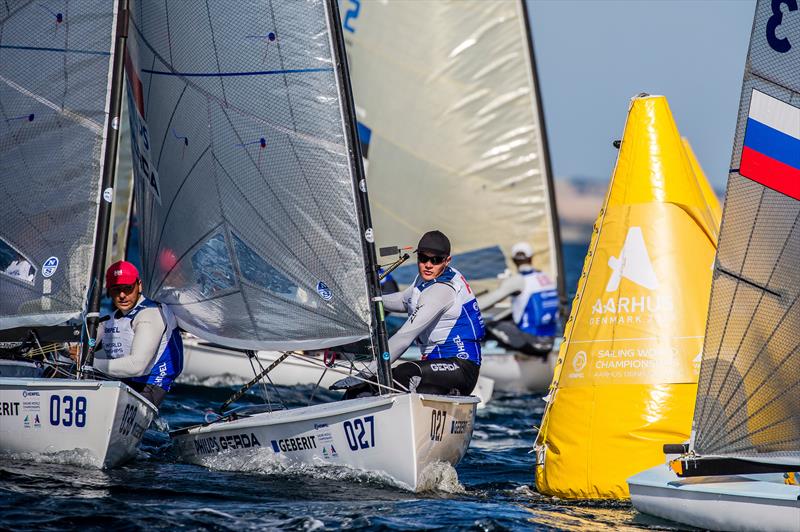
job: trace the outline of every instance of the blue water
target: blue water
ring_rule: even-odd
[[[342,528],[350,530],[600,530],[616,528],[672,529],[667,523],[638,515],[628,503],[567,502],[537,494],[533,485],[534,455],[530,453],[545,406],[540,395],[496,395],[485,409],[478,411],[473,439],[465,458],[456,468],[457,477],[442,482],[429,492],[413,494],[385,483],[373,476],[339,470],[223,472],[177,462],[164,427],[147,431],[139,458],[122,467],[104,472],[72,465],[6,460],[0,463],[0,529],[37,530],[86,529],[120,530],[185,529],[244,530],[254,529],[317,530]],[[161,416],[171,428],[202,420],[207,406],[221,404],[236,388],[230,387],[212,388],[178,384],[162,405]],[[566,246],[568,270],[573,293],[586,246]],[[279,388],[283,400],[290,405],[303,405],[310,392],[310,387]],[[319,391],[316,401],[336,400],[336,393]],[[259,396],[249,393],[243,402],[259,403]]]

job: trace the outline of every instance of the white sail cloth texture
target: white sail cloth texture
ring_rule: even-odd
[[[759,1],[757,9],[744,81],[714,276],[693,427],[693,447],[696,453],[800,465],[800,301],[800,201],[791,195],[791,176],[800,174],[800,11],[777,16],[770,1]],[[772,161],[753,172],[748,160]],[[779,113],[764,113],[759,100],[778,109]],[[780,125],[787,117],[794,121],[786,127]]]
[[[453,265],[461,271],[476,289],[497,287],[497,276],[512,268],[511,247],[520,240],[531,243],[535,252],[534,265],[556,280],[557,271],[549,189],[542,119],[540,115],[524,9],[521,1],[471,0],[370,1],[340,0],[341,14],[357,112],[359,137],[366,165],[377,246],[415,245],[422,234],[435,228],[444,232],[452,242]],[[402,284],[413,282],[417,266],[405,265],[392,274]]]
[[[331,36],[329,4],[321,0],[271,1],[210,2],[148,1],[131,2],[131,25],[126,66],[128,103],[136,177],[136,200],[141,226],[142,275],[148,296],[171,307],[182,328],[206,340],[244,349],[310,349],[342,344],[369,336],[370,316],[363,250],[341,87],[341,65]]]
[[[0,329],[28,326],[57,325],[79,316],[86,299],[93,255],[108,116],[112,54],[116,21],[116,2],[28,2],[0,2],[0,203]]]

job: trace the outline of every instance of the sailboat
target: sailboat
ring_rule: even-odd
[[[0,9],[0,105],[3,115],[0,139],[3,191],[0,213],[0,254],[12,262],[0,266],[0,341],[12,343],[24,358],[38,357],[32,368],[38,370],[42,362],[60,378],[41,378],[41,371],[26,371],[16,360],[5,364],[18,370],[0,373],[0,452],[17,456],[41,455],[98,467],[112,467],[133,457],[144,432],[157,412],[155,407],[123,383],[70,376],[56,358],[62,343],[83,341],[85,358],[90,358],[98,322],[116,164],[122,80],[122,53],[125,38],[126,2],[76,3],[66,12],[58,12],[40,3],[17,3]]]
[[[743,84],[718,251],[716,259],[692,430],[688,444],[665,445],[668,463],[637,474],[628,480],[633,504],[641,512],[698,527],[719,530],[798,530],[800,526],[800,412],[797,393],[800,362],[797,333],[800,328],[800,236],[797,225],[800,218],[800,50],[800,11],[796,2],[757,2]]]
[[[289,351],[323,349],[368,338],[371,358],[376,364],[381,395],[287,410],[253,409],[222,411],[220,417],[199,425],[177,429],[171,434],[182,460],[207,466],[246,470],[256,458],[283,464],[333,464],[386,474],[402,486],[415,491],[430,468],[441,462],[456,464],[467,451],[473,428],[477,398],[410,393],[397,389],[392,381],[372,229],[336,3],[331,1],[311,0],[303,2],[260,1],[235,10],[215,2],[202,7],[179,1],[133,3],[127,61],[129,112],[137,133],[131,151],[146,164],[137,165],[137,207],[141,222],[140,242],[145,293],[172,309],[181,327],[202,340],[239,349]],[[168,252],[177,260],[165,270],[159,257]]]
[[[453,244],[453,262],[478,293],[496,288],[504,276],[517,270],[511,261],[511,248],[518,241],[530,242],[535,252],[534,266],[548,274],[566,307],[565,282],[551,168],[526,1],[489,2],[481,0],[449,0],[362,2],[347,0],[342,4],[342,23],[351,71],[360,142],[370,184],[377,246],[411,245],[425,231],[436,227],[449,236]],[[491,341],[485,348],[480,376],[494,379],[495,389],[544,391],[551,382],[556,353],[546,358],[514,355],[493,346]],[[410,265],[398,268],[392,275],[403,285],[413,283],[417,267]],[[494,320],[510,314],[510,308],[500,309]]]

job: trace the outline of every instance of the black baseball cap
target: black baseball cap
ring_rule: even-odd
[[[438,230],[434,230],[425,233],[420,240],[417,247],[417,252],[423,252],[438,256],[450,256],[451,246],[448,237]]]

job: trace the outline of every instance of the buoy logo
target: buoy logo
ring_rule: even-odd
[[[585,368],[587,361],[587,356],[585,351],[580,351],[575,354],[572,361],[572,365],[575,371],[579,373]]]
[[[613,270],[606,287],[606,292],[616,291],[622,278],[626,278],[639,285],[652,290],[657,289],[659,284],[647,251],[642,232],[641,227],[630,227],[623,246],[618,258],[613,256],[609,258],[608,265]]]

